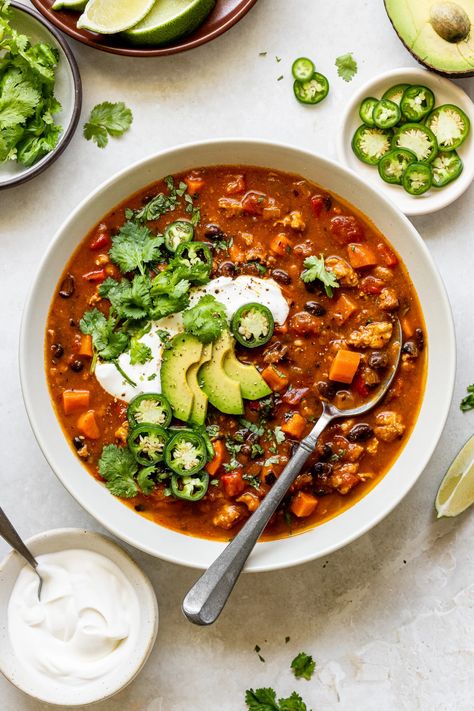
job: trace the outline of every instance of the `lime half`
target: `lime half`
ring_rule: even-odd
[[[131,43],[139,45],[158,45],[170,42],[193,31],[200,25],[215,6],[215,0],[156,0],[153,8],[143,20],[131,29],[123,34]]]
[[[155,3],[155,0],[112,0],[89,0],[83,13],[79,18],[77,23],[77,27],[101,34],[114,34],[129,29],[141,21],[148,13]]]
[[[454,517],[461,513],[474,503],[474,434],[462,448],[450,466],[441,484],[436,497],[435,506],[439,517]]]
[[[62,10],[66,10],[82,12],[85,8],[88,0],[57,0],[52,4],[52,9],[56,11]]]

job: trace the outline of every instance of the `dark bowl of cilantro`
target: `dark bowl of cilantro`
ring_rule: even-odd
[[[37,12],[17,2],[6,3],[0,2],[0,189],[16,186],[38,175],[60,156],[72,138],[79,119],[82,100],[81,80],[76,61],[68,45],[59,32]]]

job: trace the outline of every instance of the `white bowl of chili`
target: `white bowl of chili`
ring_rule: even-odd
[[[451,400],[455,370],[455,346],[452,316],[444,287],[428,250],[414,227],[392,204],[353,173],[330,161],[290,146],[253,140],[217,140],[173,148],[131,166],[101,186],[79,205],[55,236],[39,268],[24,311],[20,340],[20,369],[23,395],[32,427],[42,450],[55,473],[78,502],[118,537],[151,554],[172,562],[201,569],[207,567],[224,548],[226,542],[194,537],[160,526],[126,506],[86,471],[67,440],[56,415],[45,374],[37,365],[44,357],[44,332],[51,301],[61,274],[78,244],[109,210],[161,176],[179,173],[192,167],[236,164],[249,167],[257,165],[307,178],[333,194],[341,204],[354,211],[346,201],[353,201],[366,217],[367,225],[389,237],[394,250],[400,255],[415,286],[424,317],[429,353],[426,369],[426,385],[417,420],[409,437],[385,476],[358,501],[338,515],[296,535],[260,543],[250,557],[246,571],[262,571],[283,568],[323,556],[349,543],[373,527],[396,506],[412,487],[429,461],[443,429]]]

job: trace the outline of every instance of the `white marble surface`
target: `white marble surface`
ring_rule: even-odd
[[[119,696],[95,707],[100,711],[243,711],[245,688],[272,685],[282,694],[297,688],[313,711],[471,711],[473,702],[474,530],[472,510],[455,520],[434,520],[433,503],[438,484],[455,453],[474,428],[474,413],[461,414],[458,404],[466,385],[473,381],[474,325],[472,315],[474,259],[473,240],[473,188],[445,211],[414,221],[436,259],[451,298],[458,337],[458,378],[449,421],[432,460],[410,494],[385,521],[355,543],[327,558],[291,570],[242,577],[221,621],[209,629],[194,628],[181,617],[180,601],[197,574],[132,551],[155,583],[161,610],[161,625],[156,646],[141,676]],[[380,0],[260,0],[246,18],[223,37],[192,52],[161,59],[131,60],[100,53],[72,42],[84,81],[84,119],[93,105],[104,100],[124,100],[134,109],[134,128],[121,140],[113,140],[104,152],[83,140],[79,131],[64,155],[43,176],[21,187],[0,193],[1,346],[2,406],[0,413],[3,448],[0,501],[25,537],[50,527],[71,526],[101,528],[80,508],[53,475],[33,438],[22,403],[17,366],[17,340],[22,307],[37,263],[54,232],[73,207],[98,184],[129,163],[175,143],[220,136],[252,136],[283,140],[334,158],[334,140],[342,107],[356,88],[380,70],[415,64],[394,35]],[[333,85],[329,99],[319,108],[306,110],[293,101],[289,66],[300,55],[312,56]],[[0,704],[2,711],[36,711],[46,707],[22,695],[1,677]],[[314,654],[318,668],[312,682],[296,681],[289,672],[289,662],[300,649]],[[335,73],[334,58],[348,51],[354,51],[360,71],[351,84],[344,83]],[[472,96],[474,79],[459,82]],[[265,663],[260,662],[253,648],[260,644]],[[9,548],[0,540],[1,555]]]

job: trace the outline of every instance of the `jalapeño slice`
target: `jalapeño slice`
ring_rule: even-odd
[[[375,125],[373,117],[373,111],[379,100],[373,97],[366,97],[362,102],[359,108],[359,115],[364,124],[371,127]]]
[[[383,156],[389,152],[393,133],[390,129],[383,129],[361,125],[356,131],[352,140],[352,148],[355,154],[361,161],[371,165],[376,165]]]
[[[399,122],[401,115],[399,106],[394,102],[388,99],[379,100],[373,109],[372,118],[374,123],[378,128],[385,129],[392,128]]]
[[[209,483],[209,474],[206,472],[202,472],[194,475],[181,476],[177,474],[173,474],[171,480],[171,489],[172,493],[176,498],[193,502],[201,500],[205,495],[208,489]]]
[[[449,152],[439,152],[438,155],[431,164],[433,176],[433,187],[440,188],[457,179],[463,170],[463,163],[456,151],[451,151]]]
[[[428,88],[422,85],[412,85],[405,90],[400,104],[400,108],[403,115],[407,119],[412,122],[416,122],[421,121],[424,117],[428,115],[433,108],[435,100],[433,92]]]
[[[401,148],[389,151],[378,163],[378,168],[380,176],[386,183],[402,185],[402,178],[408,166],[412,163],[417,161],[416,155],[411,151]]]
[[[309,59],[304,57],[300,57],[293,62],[292,68],[292,72],[294,79],[303,82],[310,80],[315,72],[315,67],[313,62]]]
[[[140,424],[155,424],[165,428],[170,424],[172,417],[172,412],[171,407],[167,400],[163,395],[156,393],[142,393],[134,398],[129,404],[127,410],[127,417],[130,427],[133,428]]]
[[[404,84],[398,84],[391,87],[383,94],[382,99],[387,99],[399,105],[400,105],[403,95],[406,89],[411,85],[403,83]]]
[[[167,249],[171,252],[175,252],[179,246],[192,241],[194,236],[194,228],[191,222],[186,220],[178,220],[171,223],[165,227],[164,234],[164,242]]]
[[[155,464],[163,460],[165,447],[168,440],[169,436],[165,429],[158,425],[145,423],[133,428],[130,433],[128,439],[128,445],[137,462],[145,466]]]
[[[427,118],[425,123],[428,128],[435,136],[440,150],[445,151],[455,150],[465,141],[470,129],[470,122],[468,117],[459,107],[449,104],[445,104],[435,109]]]
[[[190,476],[201,470],[207,462],[207,450],[206,445],[202,437],[195,432],[186,429],[180,431],[173,435],[167,444],[164,453],[165,462],[172,471],[180,476]]]
[[[209,247],[205,244],[198,241],[195,241],[181,244],[177,249],[175,255],[174,264],[182,266],[192,274],[192,281],[196,284],[206,284],[209,280],[210,273],[212,268],[212,255]],[[187,278],[184,274],[182,278]]]
[[[414,162],[408,166],[402,178],[402,183],[405,190],[411,195],[417,196],[423,194],[429,190],[432,184],[432,173],[430,165],[424,163]]]
[[[327,78],[323,75],[317,72],[314,72],[311,78],[306,81],[295,80],[293,87],[296,99],[301,103],[309,105],[314,105],[319,103],[326,98],[329,91],[329,84]]]
[[[418,162],[431,162],[436,156],[438,152],[438,144],[435,136],[431,130],[426,126],[422,124],[412,123],[407,123],[400,127],[394,136],[392,142],[392,148],[405,148],[416,154]]]
[[[256,302],[251,302],[240,307],[232,317],[231,328],[233,335],[240,344],[249,348],[254,348],[263,345],[269,341],[273,334],[274,328],[274,320],[271,311],[265,306]]]

